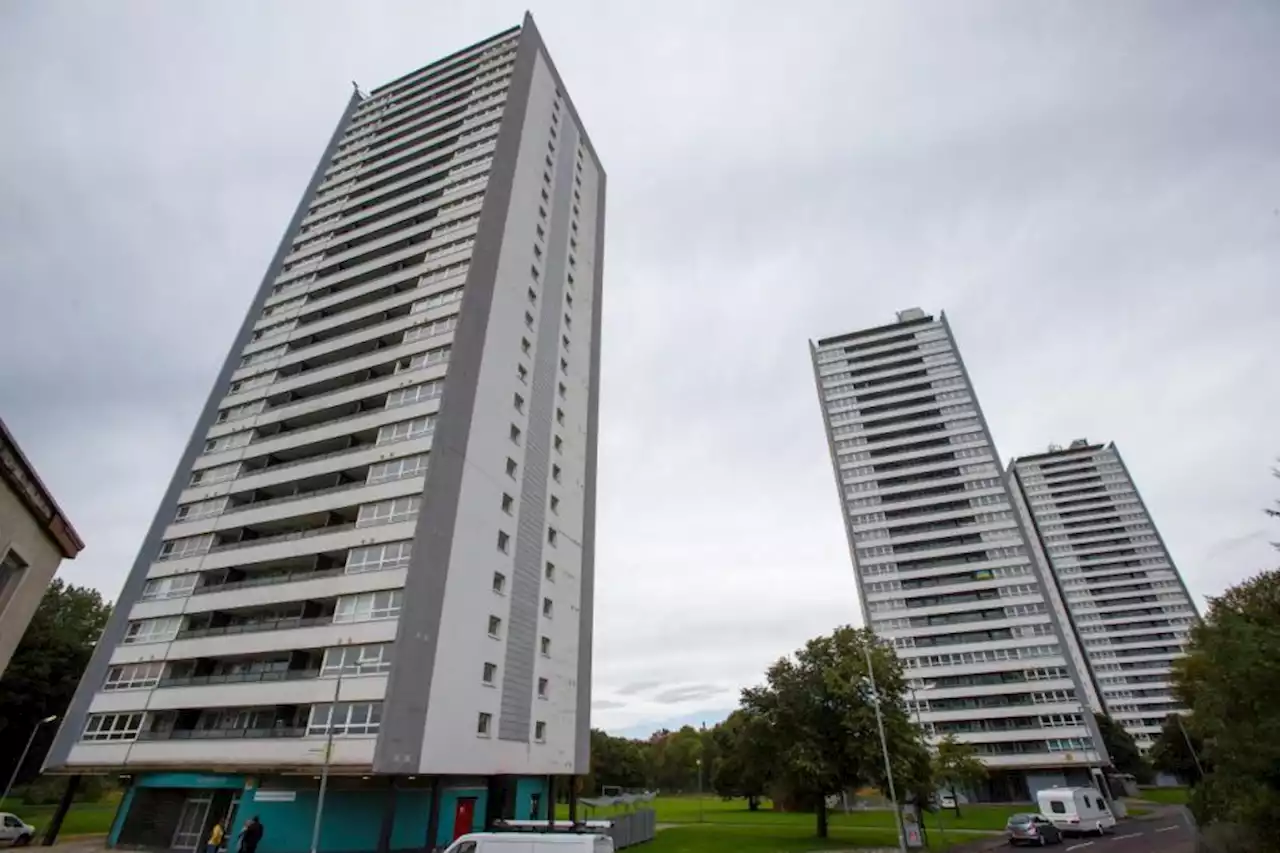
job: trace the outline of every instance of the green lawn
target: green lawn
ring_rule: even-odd
[[[1170,805],[1183,805],[1188,803],[1189,794],[1187,787],[1166,787],[1164,788],[1144,788],[1139,791],[1138,799]]]
[[[117,802],[113,801],[102,803],[76,803],[68,812],[63,822],[59,835],[60,839],[75,835],[104,834],[108,833],[117,808]],[[14,813],[37,828],[42,834],[47,827],[57,807],[52,805],[32,806],[19,805],[13,808]]]
[[[723,800],[717,797],[667,796],[657,798],[653,804],[659,824],[701,824],[736,825],[748,830],[752,827],[784,827],[811,831],[815,824],[815,816],[810,813],[773,811],[767,800],[759,811],[751,812],[743,799]],[[962,805],[959,819],[951,810],[924,816],[926,829],[933,832],[941,818],[943,830],[1003,830],[1008,816],[1020,810],[1033,810],[1032,805]],[[830,812],[830,825],[836,828],[893,830],[895,823],[892,811],[884,809],[849,812],[835,811]],[[582,807],[580,817],[607,817],[620,809],[590,810]],[[557,817],[568,818],[567,805],[558,806]]]
[[[674,827],[662,830],[653,841],[636,848],[643,853],[800,853],[828,849],[846,850],[852,847],[896,847],[897,839],[894,831],[873,828],[831,827],[831,838],[823,840],[815,838],[811,827],[765,826],[760,827],[732,826],[712,823]],[[944,849],[936,839],[931,839],[930,849],[940,851]]]

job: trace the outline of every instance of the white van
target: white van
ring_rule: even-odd
[[[1054,788],[1041,790],[1037,793],[1038,805],[1042,815],[1064,832],[1104,834],[1107,829],[1114,828],[1117,822],[1099,791],[1090,787]]]
[[[615,847],[612,839],[606,835],[582,833],[483,832],[463,835],[446,849],[445,853],[614,853]]]

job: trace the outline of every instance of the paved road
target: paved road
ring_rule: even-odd
[[[1186,811],[1178,806],[1159,810],[1141,819],[1127,820],[1120,823],[1112,833],[1100,838],[1066,838],[1062,846],[1057,849],[1067,853],[1195,853],[1194,823]]]

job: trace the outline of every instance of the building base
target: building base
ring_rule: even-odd
[[[549,777],[381,776],[331,776],[328,781],[321,816],[318,850],[322,853],[385,853],[442,849],[460,835],[490,827],[499,819],[537,820],[550,817]],[[257,815],[265,830],[256,853],[309,853],[319,798],[319,777],[177,772],[138,773],[126,793],[108,837],[108,847],[204,853],[214,823],[221,822],[226,830],[224,849],[236,853],[239,833],[249,819]]]

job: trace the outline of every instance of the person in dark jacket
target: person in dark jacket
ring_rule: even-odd
[[[240,832],[240,853],[255,853],[264,832],[264,827],[259,818],[255,814]]]

